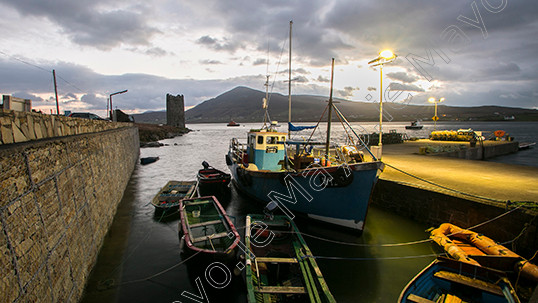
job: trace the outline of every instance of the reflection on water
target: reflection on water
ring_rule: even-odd
[[[187,125],[195,131],[183,136],[161,141],[169,146],[141,149],[141,157],[157,156],[161,159],[154,163],[136,167],[118,213],[124,219],[120,222],[129,233],[115,233],[116,228],[108,235],[102,252],[118,247],[115,254],[101,254],[89,283],[90,286],[114,277],[117,292],[104,299],[97,297],[100,291],[88,286],[85,302],[195,302],[180,295],[185,291],[194,294],[200,294],[196,283],[197,277],[212,302],[246,302],[243,279],[235,276],[229,286],[221,290],[212,289],[205,277],[206,264],[197,256],[178,266],[186,258],[180,254],[180,243],[177,229],[179,217],[156,213],[150,202],[154,195],[170,180],[194,180],[203,160],[216,168],[227,171],[224,155],[227,151],[229,139],[233,137],[246,138],[246,132],[252,127],[259,127],[259,124],[247,124],[232,128],[217,124]],[[297,219],[298,228],[305,234],[305,238],[314,255],[322,257],[338,257],[329,259],[321,258],[317,260],[330,289],[338,302],[395,302],[401,290],[412,277],[431,261],[433,257],[406,258],[432,254],[430,243],[393,247],[379,246],[388,243],[399,243],[427,239],[427,234],[423,231],[428,227],[391,213],[372,207],[369,212],[365,231],[360,238],[346,232],[323,224]],[[476,130],[492,130],[503,129],[522,141],[537,142],[536,135],[531,132],[537,123],[461,123],[437,124],[438,128],[454,129],[471,127]],[[262,206],[251,202],[248,198],[241,196],[232,188],[229,196],[222,199],[223,205],[242,235],[246,213],[261,213]],[[536,166],[536,148],[527,156],[518,153],[506,161],[524,164],[531,159]],[[391,129],[402,131],[407,123],[386,123],[384,131]],[[413,132],[414,136],[425,137],[434,126],[426,123],[424,130]],[[334,125],[336,139],[343,136],[343,130]],[[346,245],[324,241],[319,238],[356,244]],[[364,125],[366,131],[374,131],[375,123]],[[123,252],[121,243],[126,237],[127,243]]]

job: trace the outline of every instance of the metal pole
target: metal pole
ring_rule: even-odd
[[[382,82],[383,76],[382,70],[383,66],[381,63],[380,68],[380,107],[379,126],[380,127],[379,134],[379,141],[378,145],[381,149],[382,143],[382,129],[383,109],[383,93]]]
[[[436,122],[438,118],[437,115],[437,101],[433,104],[435,104],[434,109],[435,107],[434,120],[434,132],[436,129]]]
[[[53,74],[54,84],[55,93],[56,103],[57,115],[59,115],[59,104],[58,99],[57,84],[55,70],[53,70]]]
[[[332,97],[333,93],[333,88],[334,68],[334,58],[332,58],[331,80],[330,85],[330,92],[328,114],[328,119],[326,141],[326,158],[329,159],[330,140],[331,128],[332,113],[333,101]]]
[[[110,121],[113,121],[112,112],[113,112],[112,105],[112,93],[109,97],[110,106],[108,107],[110,108],[109,115]]]
[[[290,30],[289,41],[289,74],[288,93],[288,101],[289,105],[288,112],[288,123],[291,123],[291,66],[292,46],[292,27],[293,21],[290,21],[290,27],[289,32]],[[288,126],[288,139],[290,138],[290,134],[289,125]]]

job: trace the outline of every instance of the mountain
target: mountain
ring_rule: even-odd
[[[260,122],[263,118],[262,100],[265,96],[264,92],[241,86],[235,88],[216,97],[203,102],[185,112],[186,123],[206,123],[213,122],[226,123],[232,120],[239,122]],[[438,114],[442,120],[483,120],[488,121],[503,120],[507,117],[514,116],[516,121],[538,121],[538,110],[495,106],[465,107],[438,105]],[[292,95],[292,121],[317,121],[323,112],[327,104],[328,97],[324,96],[300,95]],[[383,106],[384,110],[385,121],[409,121],[417,119],[428,121],[432,118],[434,111],[433,105],[411,105],[388,102],[384,102]],[[360,102],[341,99],[334,99],[338,108],[351,121],[379,121],[379,104],[371,102]],[[288,120],[288,96],[276,93],[272,93],[269,100],[269,112],[271,119],[282,122]],[[166,123],[165,111],[134,115],[137,122]],[[338,117],[333,114],[333,120],[337,121]]]

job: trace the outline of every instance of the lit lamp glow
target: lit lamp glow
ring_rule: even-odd
[[[372,67],[379,66],[380,68],[380,105],[379,112],[380,110],[379,123],[379,134],[378,153],[378,157],[380,161],[382,152],[382,130],[383,108],[383,72],[382,74],[383,65],[391,62],[395,60],[397,56],[390,50],[384,50],[380,52],[378,57],[367,63]]]
[[[430,97],[428,100],[429,103],[433,103],[434,105],[434,117],[432,118],[434,121],[434,132],[436,129],[436,122],[439,118],[437,115],[437,104],[442,102],[446,99],[444,97],[439,99],[438,100],[433,97]]]

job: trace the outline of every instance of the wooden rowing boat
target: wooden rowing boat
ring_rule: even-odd
[[[169,211],[176,210],[179,206],[180,201],[185,198],[191,198],[196,195],[196,191],[197,181],[170,181],[156,194],[151,202],[154,207],[158,210],[163,211]]]
[[[246,263],[245,275],[247,284],[247,298],[249,303],[258,302],[336,302],[330,291],[312,254],[294,223],[286,216],[276,216],[271,220],[265,218],[261,215],[247,215],[246,219],[245,244],[249,253],[245,253]]]
[[[403,303],[430,303],[453,302],[499,303],[520,303],[514,289],[506,277],[503,272],[459,261],[439,257],[435,260],[412,279],[403,290],[399,297],[398,302]]]
[[[197,178],[199,183],[200,191],[201,195],[211,195],[222,194],[227,189],[231,179],[231,175],[215,168],[210,166],[205,160],[202,164],[204,168],[198,171]]]
[[[185,199],[180,202],[180,236],[183,241],[188,252],[199,252],[218,260],[227,262],[235,259],[237,246],[240,240],[240,237],[234,225],[217,199],[213,196],[206,196],[197,198]]]
[[[505,271],[512,271],[521,272],[521,276],[534,281],[538,283],[538,266],[531,263],[502,245],[485,236],[469,230],[463,229],[455,225],[448,223],[444,223],[438,228],[431,231],[430,238],[436,243],[449,255],[454,259],[470,264],[489,267]]]

